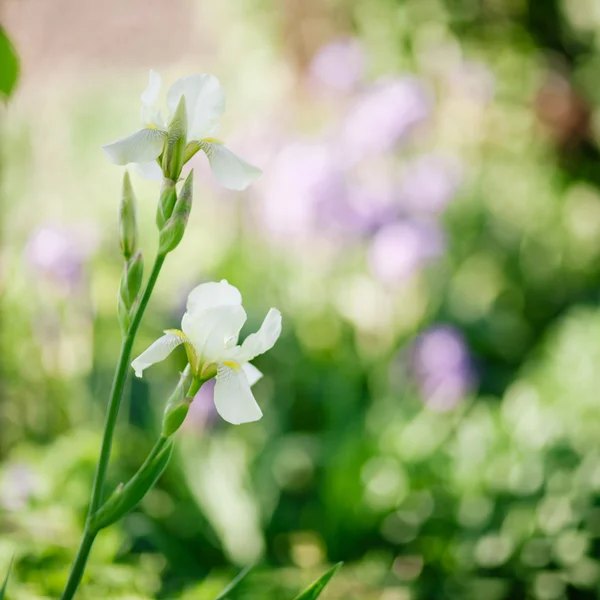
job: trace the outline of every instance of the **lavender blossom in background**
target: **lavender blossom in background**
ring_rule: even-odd
[[[27,243],[25,251],[25,258],[30,268],[36,275],[49,281],[64,291],[71,290],[81,283],[83,276],[83,268],[86,261],[97,246],[97,238],[94,231],[85,231],[85,226],[78,232],[54,225],[43,225],[33,232]]]
[[[444,250],[444,242],[442,232],[437,223],[403,220],[385,226],[377,232],[372,241],[369,251],[369,263],[372,274],[383,282],[389,284],[400,283],[413,275],[422,267],[441,255]]]
[[[0,506],[10,511],[16,511],[24,508],[27,504],[32,495],[36,492],[38,485],[37,479],[32,469],[26,464],[17,463],[7,467],[2,478],[2,484],[0,487]]]
[[[201,388],[197,393],[191,405],[183,426],[184,429],[195,432],[201,431],[210,426],[217,420],[217,414],[214,402],[214,387],[217,380],[213,379],[203,384]]]
[[[332,230],[337,230],[351,237],[369,235],[396,217],[396,211],[390,191],[353,183],[340,176],[337,183],[337,188],[330,187],[330,193],[322,194],[317,208],[320,224]]]
[[[442,212],[455,195],[460,185],[462,177],[460,164],[457,159],[440,155],[431,154],[420,156],[406,165],[406,172],[400,187],[400,202],[410,213],[438,214]]]
[[[427,330],[417,338],[411,350],[410,365],[410,371],[416,382],[421,396],[427,406],[438,411],[445,411],[450,410],[459,404],[471,391],[475,384],[475,376],[470,354],[463,337],[457,329],[446,325],[439,325]]]
[[[351,108],[343,124],[341,144],[346,160],[351,164],[389,150],[407,138],[414,128],[428,118],[432,109],[431,97],[423,83],[414,77],[387,78],[377,81],[359,97]]]
[[[348,93],[354,90],[360,82],[365,72],[366,60],[364,49],[357,40],[350,38],[340,38],[321,47],[313,59],[309,67],[309,76],[311,80],[333,91],[344,93]]]
[[[323,196],[338,193],[338,173],[331,150],[327,144],[316,141],[303,141],[289,143],[280,150],[264,176],[262,200],[262,220],[267,230],[274,237],[284,241],[292,238],[305,237],[314,232],[317,220],[317,206],[322,202]]]

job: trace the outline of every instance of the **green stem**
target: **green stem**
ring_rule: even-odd
[[[87,524],[92,516],[99,508],[102,500],[104,486],[121,399],[129,365],[133,344],[143,315],[152,293],[159,274],[165,259],[165,255],[157,255],[151,273],[145,287],[126,336],[123,341],[118,363],[110,393],[99,460],[97,466],[92,491],[86,526],[76,558],[74,562],[64,591],[60,600],[71,600],[82,578],[85,567],[96,533],[88,530]]]
[[[90,551],[96,536],[96,532],[91,532],[86,528],[83,534],[77,554],[72,566],[70,575],[60,600],[72,599],[80,583]]]
[[[110,394],[99,461],[97,467],[93,485],[89,511],[89,515],[93,514],[99,507],[102,500],[103,488],[111,452],[112,442],[124,386],[129,366],[133,344],[143,315],[152,293],[156,282],[165,259],[165,255],[157,255],[152,270],[126,336],[123,341],[117,368]]]

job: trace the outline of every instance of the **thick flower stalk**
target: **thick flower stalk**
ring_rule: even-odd
[[[151,365],[163,360],[179,345],[184,345],[193,379],[192,388],[196,388],[206,381],[216,376],[214,398],[216,409],[223,419],[233,424],[247,423],[261,418],[262,413],[250,389],[263,375],[250,361],[272,348],[280,335],[282,322],[281,313],[275,308],[270,309],[258,331],[248,336],[242,344],[238,346],[238,337],[247,317],[239,290],[223,279],[220,283],[212,282],[199,285],[188,295],[187,310],[182,319],[181,328],[169,330],[131,363],[137,376],[141,377],[144,370]]]
[[[173,156],[165,156],[165,149],[169,147],[168,123],[172,123],[183,98],[187,123],[187,131],[180,160],[185,163],[200,149],[206,154],[215,178],[228,189],[243,190],[262,173],[259,169],[237,156],[215,137],[219,127],[218,121],[225,109],[225,95],[218,79],[211,74],[194,74],[179,79],[170,87],[165,100],[172,118],[165,119],[163,111],[157,106],[163,81],[157,71],[150,71],[148,88],[141,95],[141,117],[143,128],[132,134],[104,146],[103,150],[111,162],[118,165],[135,164],[142,175],[147,178],[160,180],[164,176],[173,180]],[[169,142],[175,147],[175,139]]]

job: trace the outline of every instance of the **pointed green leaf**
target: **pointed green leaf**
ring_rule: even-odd
[[[102,507],[95,513],[91,520],[91,528],[95,531],[105,528],[123,517],[137,505],[154,485],[167,466],[171,456],[173,446],[172,441],[161,438],[142,466],[129,482],[115,491]]]
[[[19,60],[15,48],[7,36],[5,31],[0,26],[0,96],[9,97],[14,90],[19,76]]]
[[[296,600],[316,600],[324,589],[330,580],[343,563],[341,562],[335,565],[318,579],[303,592],[294,599]]]
[[[229,584],[214,600],[225,600],[232,591],[236,588],[252,569],[254,565],[251,565],[242,570]]]
[[[11,559],[2,587],[0,589],[0,600],[4,599],[8,583],[9,576],[10,574],[13,562],[13,559]]]

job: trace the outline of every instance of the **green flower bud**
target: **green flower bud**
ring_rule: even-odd
[[[185,390],[191,378],[191,367],[188,365],[181,375],[179,382],[170,398],[167,402],[163,415],[162,430],[162,436],[167,438],[173,435],[182,425],[189,410],[193,397],[186,397]]]
[[[168,405],[163,416],[162,433],[163,436],[168,437],[172,436],[182,425],[186,417],[193,398],[189,398],[185,397],[179,402]]]
[[[130,259],[125,262],[124,268],[119,289],[118,308],[118,315],[123,331],[126,332],[130,323],[130,316],[141,288],[143,276],[143,258],[142,251],[138,250]]]
[[[126,260],[130,258],[135,251],[137,246],[137,230],[136,207],[136,201],[130,178],[128,171],[125,171],[123,178],[121,200],[119,208],[119,219],[118,217],[119,226],[120,244],[122,253]]]
[[[175,182],[170,179],[164,179],[163,182],[157,209],[156,222],[158,228],[160,231],[171,216],[177,199],[177,194]]]
[[[159,240],[159,254],[164,255],[175,249],[183,237],[191,209],[193,194],[193,171],[191,171],[184,183],[176,202],[171,216],[160,231]]]
[[[162,167],[165,178],[177,181],[181,173],[181,170],[184,163],[184,157],[187,138],[187,118],[185,96],[182,95],[178,105],[169,125],[167,137],[162,159]]]

